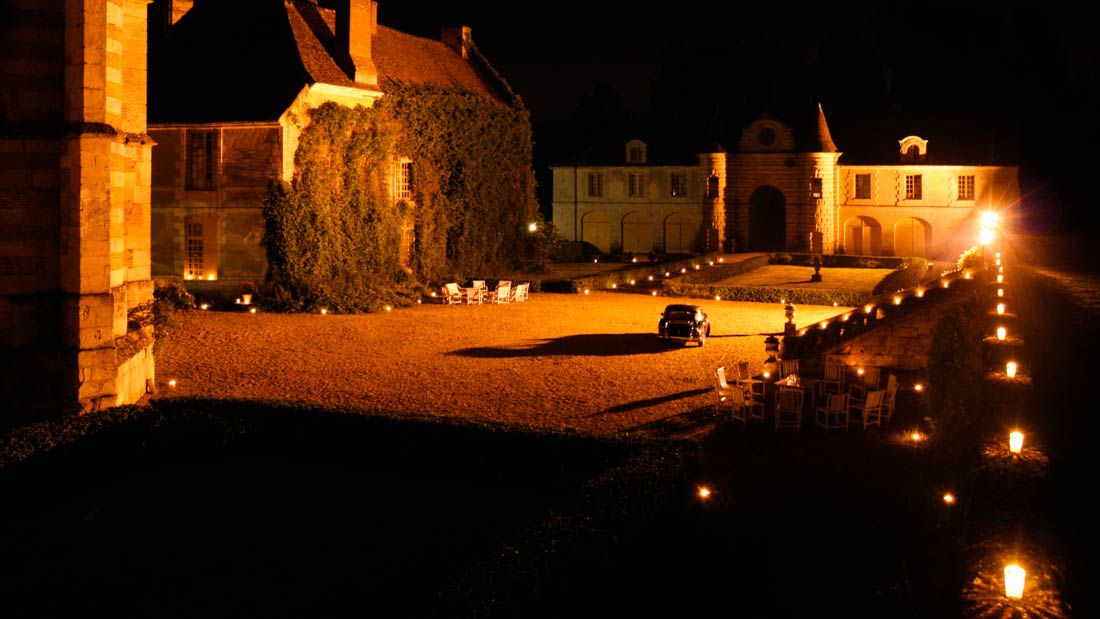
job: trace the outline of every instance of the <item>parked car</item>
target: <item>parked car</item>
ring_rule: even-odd
[[[665,307],[658,325],[658,337],[666,341],[687,342],[693,341],[703,346],[707,337],[709,337],[711,329],[709,318],[699,305],[671,304]]]

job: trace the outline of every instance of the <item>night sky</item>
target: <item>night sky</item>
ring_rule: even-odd
[[[760,112],[821,100],[841,151],[846,137],[870,119],[902,114],[907,117],[938,119],[958,116],[996,125],[1017,156],[1025,201],[1037,225],[1071,227],[1069,214],[1088,208],[1093,199],[1086,183],[1100,126],[1096,39],[1083,7],[1066,3],[958,2],[891,3],[829,2],[806,7],[784,2],[738,3],[702,0],[686,0],[654,6],[645,3],[560,1],[530,4],[442,0],[382,0],[379,10],[379,22],[415,34],[437,37],[440,25],[471,25],[475,43],[524,99],[533,117],[538,171],[567,155],[577,137],[614,123],[614,117],[703,127],[718,113],[735,126]]]

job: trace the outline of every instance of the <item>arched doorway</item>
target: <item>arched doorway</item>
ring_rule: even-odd
[[[581,238],[583,242],[591,244],[597,248],[602,252],[610,252],[610,224],[607,215],[602,212],[593,211],[585,214],[582,218],[581,223]]]
[[[900,220],[895,224],[894,235],[894,256],[927,257],[931,244],[931,227],[929,223],[921,219],[909,217]]]
[[[773,186],[760,186],[749,196],[748,249],[756,251],[772,251],[781,250],[786,247],[786,218],[785,197],[779,189]]]
[[[699,226],[699,221],[691,218],[683,213],[678,212],[667,217],[664,224],[665,240],[665,252],[670,254],[694,252],[695,239]]]
[[[622,222],[622,248],[624,252],[634,252],[647,253],[653,251],[654,241],[653,221],[642,213],[634,211],[624,216]]]
[[[849,219],[845,222],[845,240],[844,245],[845,253],[855,255],[881,255],[881,240],[882,236],[880,223],[873,218],[865,216],[857,216]]]

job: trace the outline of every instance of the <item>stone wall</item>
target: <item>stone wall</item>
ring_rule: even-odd
[[[8,404],[2,424],[63,412],[81,412],[137,401],[153,381],[152,326],[147,323],[152,300],[149,212],[150,140],[145,132],[147,3],[143,0],[52,2],[13,0],[5,12],[6,23],[0,33],[0,56],[7,60],[0,69],[0,262],[0,400]]]

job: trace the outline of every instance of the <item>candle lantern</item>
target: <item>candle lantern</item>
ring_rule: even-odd
[[[1011,361],[1006,364],[1006,373],[1009,378],[1015,378],[1017,373],[1018,367],[1017,363]]]
[[[1017,564],[1010,564],[1004,567],[1005,583],[1005,596],[1012,599],[1022,599],[1024,590],[1026,577],[1026,570]]]
[[[996,307],[996,311],[998,315],[1003,315],[1005,311],[1005,304],[1003,303],[998,303]]]
[[[1007,336],[1007,332],[1005,327],[997,327],[997,338],[1001,341],[1005,341]]]
[[[1016,431],[1010,432],[1009,441],[1009,448],[1011,453],[1015,455],[1021,455],[1024,438],[1023,432]]]

